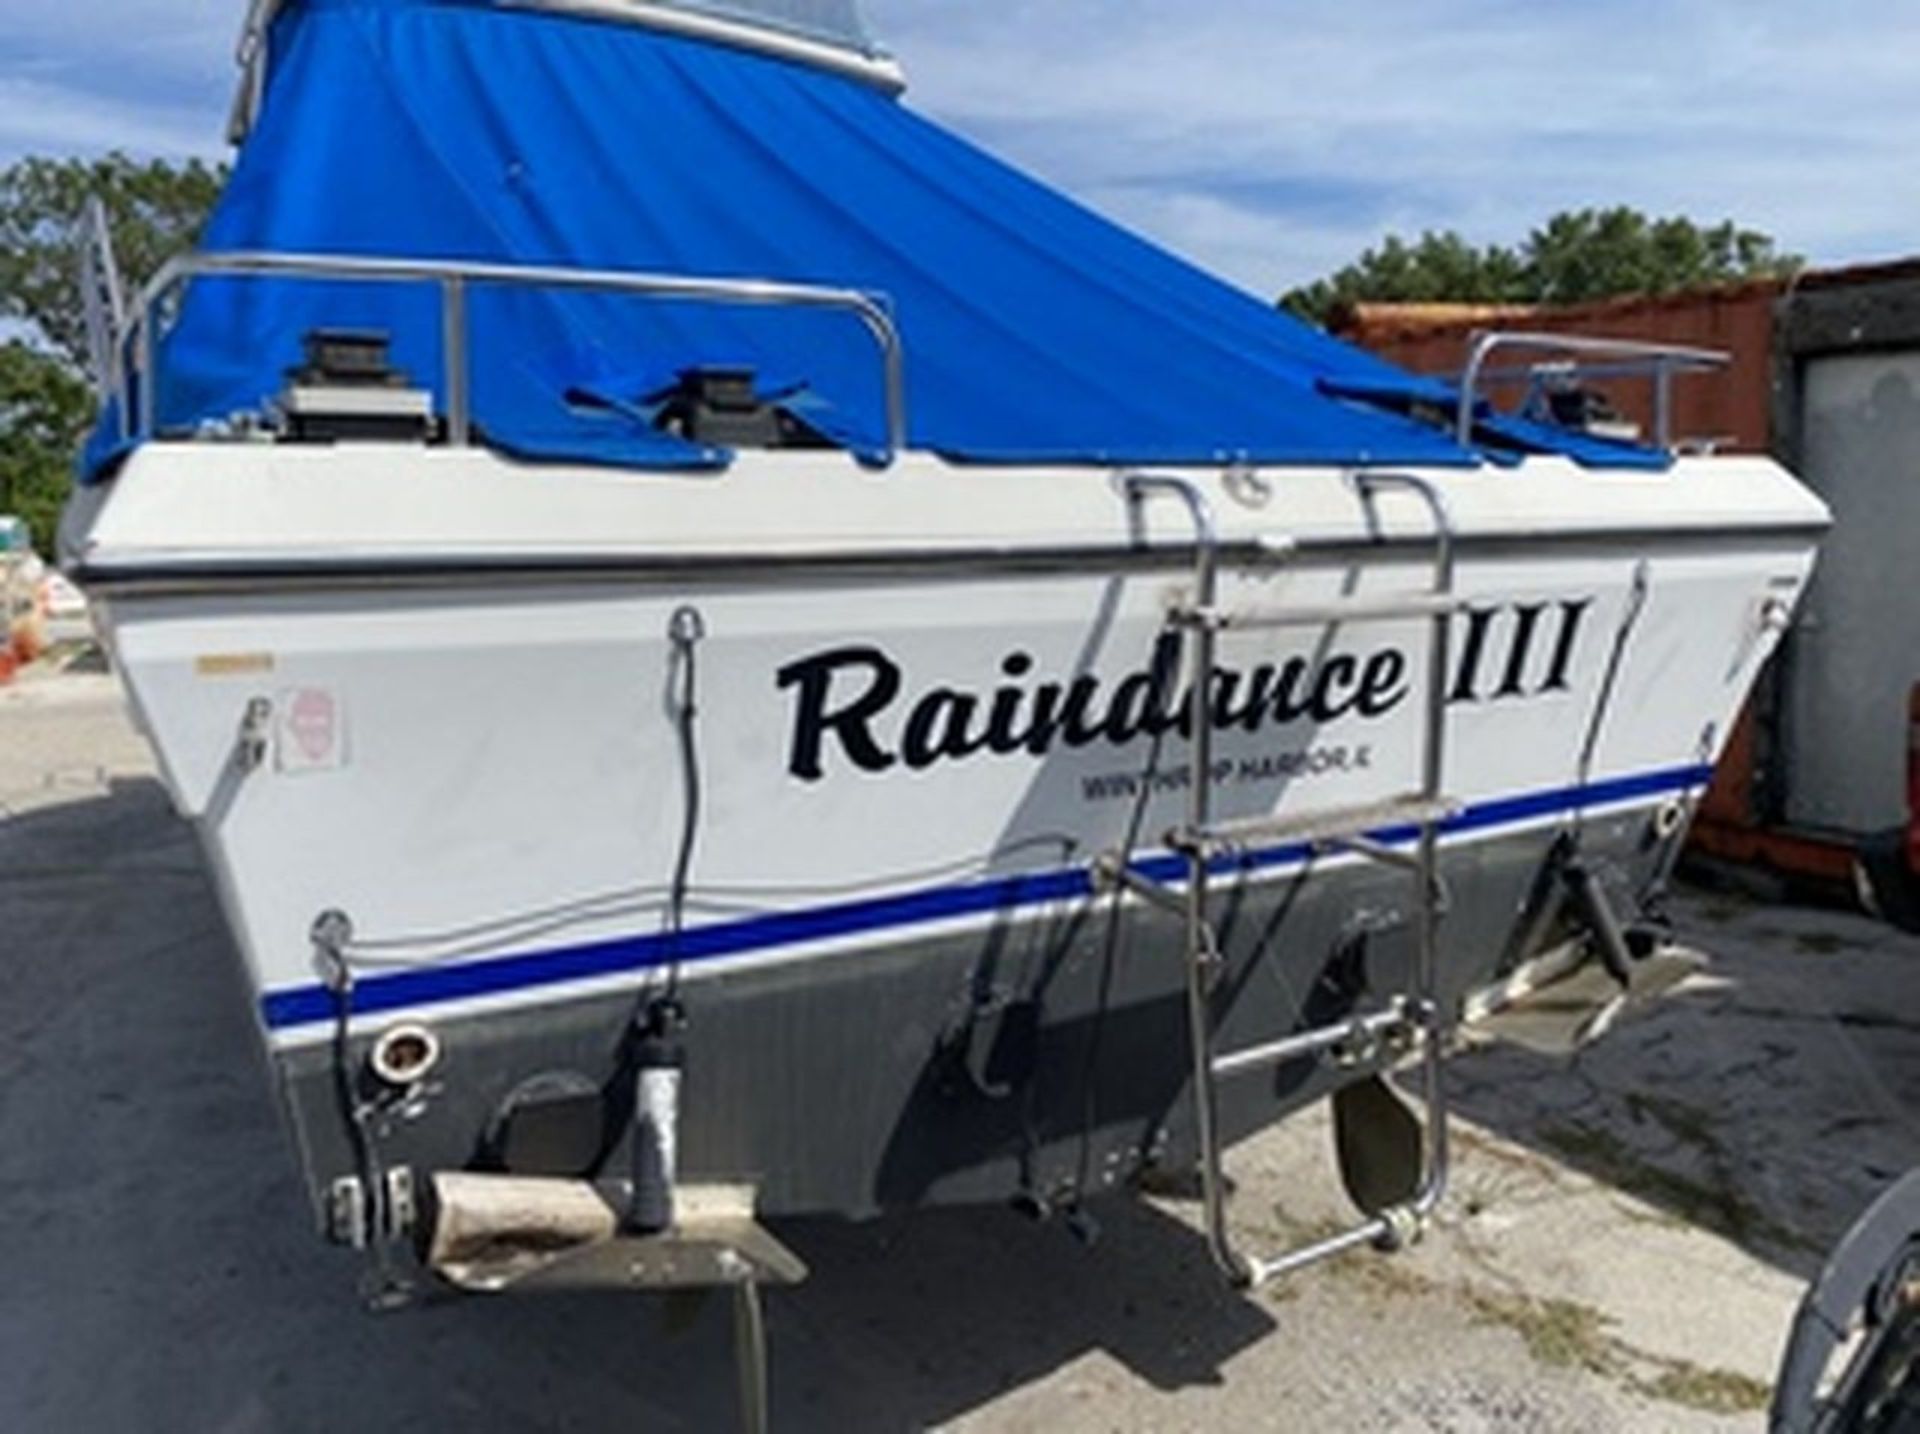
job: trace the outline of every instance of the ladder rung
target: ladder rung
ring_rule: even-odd
[[[1463,609],[1463,600],[1450,594],[1413,593],[1357,596],[1325,602],[1281,607],[1224,608],[1183,606],[1173,613],[1178,622],[1192,626],[1210,626],[1221,631],[1323,626],[1345,622],[1363,622],[1447,615]]]
[[[1216,1056],[1210,1064],[1215,1077],[1229,1077],[1278,1065],[1340,1046],[1363,1048],[1392,1039],[1415,1028],[1406,998],[1396,998],[1389,1009],[1300,1032],[1277,1040]]]
[[[1388,1209],[1360,1224],[1310,1244],[1271,1258],[1246,1258],[1244,1278],[1248,1288],[1258,1289],[1279,1278],[1346,1251],[1370,1244],[1384,1250],[1399,1250],[1413,1243],[1424,1228],[1425,1218],[1414,1205],[1402,1205]]]
[[[1220,823],[1198,832],[1186,827],[1175,832],[1171,844],[1177,847],[1198,847],[1208,853],[1241,849],[1256,844],[1296,842],[1331,842],[1376,831],[1406,825],[1422,826],[1447,820],[1462,810],[1459,801],[1449,797],[1431,798],[1415,792],[1370,803],[1291,814],[1276,814]]]

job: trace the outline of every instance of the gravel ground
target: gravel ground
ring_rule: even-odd
[[[1431,1237],[1401,1257],[1354,1256],[1251,1298],[1224,1291],[1211,1276],[1187,1206],[1113,1203],[1094,1247],[1000,1211],[941,1212],[857,1227],[823,1222],[782,1227],[815,1272],[808,1285],[770,1296],[776,1429],[1554,1431],[1753,1429],[1800,1286],[1856,1211],[1920,1155],[1910,1093],[1920,1087],[1912,977],[1920,945],[1851,915],[1690,893],[1677,906],[1687,936],[1717,957],[1711,972],[1570,1066],[1490,1047],[1454,1067],[1467,1118],[1453,1199]],[[0,694],[0,1262],[0,1429],[12,1431],[705,1430],[731,1427],[730,1327],[719,1303],[672,1330],[651,1301],[615,1296],[450,1302],[383,1317],[357,1309],[354,1262],[314,1240],[256,1052],[249,1016],[206,879],[105,674],[30,672]],[[1308,1118],[1248,1142],[1234,1153],[1239,1216],[1254,1235],[1311,1232],[1335,1214],[1323,1122]]]

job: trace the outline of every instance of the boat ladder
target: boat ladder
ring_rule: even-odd
[[[1183,501],[1196,533],[1193,592],[1170,608],[1168,622],[1192,639],[1191,779],[1187,820],[1169,842],[1185,858],[1184,891],[1145,875],[1120,852],[1098,863],[1099,880],[1184,918],[1185,1001],[1205,1233],[1212,1258],[1234,1284],[1248,1289],[1363,1244],[1394,1250],[1416,1239],[1443,1195],[1448,1169],[1447,1110],[1441,1056],[1448,1024],[1437,984],[1437,937],[1446,901],[1437,862],[1439,828],[1459,807],[1443,793],[1450,625],[1459,604],[1454,591],[1454,531],[1444,499],[1430,482],[1411,474],[1360,471],[1353,480],[1370,513],[1382,490],[1408,491],[1426,505],[1433,522],[1432,577],[1428,589],[1405,594],[1358,596],[1310,605],[1228,610],[1218,604],[1221,543],[1208,499],[1194,482],[1177,476],[1137,473],[1123,479],[1138,531],[1148,499],[1169,496]],[[1210,695],[1216,686],[1217,640],[1221,632],[1414,619],[1430,618],[1418,789],[1364,804],[1235,820],[1214,819]],[[1220,982],[1226,965],[1212,918],[1211,888],[1218,864],[1256,845],[1301,842],[1316,852],[1342,851],[1391,866],[1411,877],[1415,951],[1410,989],[1387,1000],[1379,1009],[1243,1049],[1219,1050]],[[1365,1219],[1347,1230],[1282,1252],[1259,1256],[1239,1250],[1230,1231],[1217,1091],[1219,1082],[1306,1058],[1336,1059],[1356,1066],[1418,1042],[1426,1120],[1420,1123],[1378,1077],[1343,1087],[1333,1098],[1343,1180]]]

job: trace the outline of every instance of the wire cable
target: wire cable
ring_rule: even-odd
[[[682,968],[681,942],[690,878],[702,811],[702,787],[697,738],[697,647],[706,634],[705,622],[697,608],[687,605],[677,608],[669,622],[669,635],[672,645],[668,684],[682,774],[683,822],[666,905],[665,922],[670,951],[665,1001],[677,1004]]]

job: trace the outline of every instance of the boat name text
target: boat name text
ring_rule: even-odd
[[[1114,746],[1191,731],[1192,693],[1179,691],[1180,638],[1163,632],[1147,664],[1111,685],[1094,673],[1034,681],[1035,657],[1012,650],[998,664],[1003,682],[987,694],[942,685],[911,694],[902,666],[879,647],[869,644],[840,645],[789,663],[777,672],[777,686],[796,696],[787,770],[801,781],[818,782],[826,775],[829,744],[861,771],[919,770],[981,754],[1044,756],[1056,749]],[[1244,670],[1221,664],[1206,705],[1214,730],[1256,733],[1305,721],[1321,726],[1343,718],[1380,719],[1405,703],[1413,691],[1413,664],[1404,647],[1386,643],[1366,652],[1331,649],[1266,661]],[[1457,622],[1448,700],[1459,704],[1518,699],[1565,691],[1590,598],[1468,609]]]

